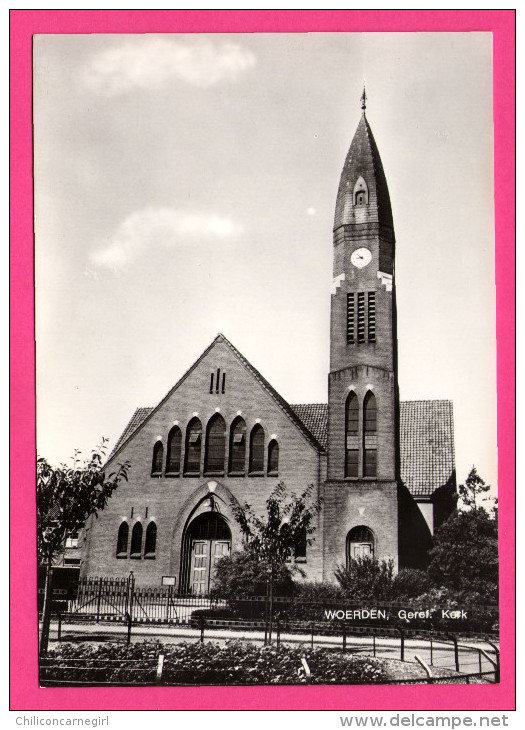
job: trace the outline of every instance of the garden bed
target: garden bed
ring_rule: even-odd
[[[111,643],[95,646],[66,643],[48,653],[43,663],[40,683],[83,684],[152,684],[159,681],[156,677],[159,655],[164,657],[160,684],[173,686],[212,685],[380,684],[395,681],[425,680],[424,670],[416,664],[372,657],[319,648],[261,646],[239,641],[230,641],[223,645],[215,643],[186,642],[174,645],[149,642],[126,645]],[[443,677],[445,669],[438,672]],[[456,673],[446,670],[447,675]]]

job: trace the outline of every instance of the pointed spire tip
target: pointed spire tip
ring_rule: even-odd
[[[361,97],[361,108],[363,111],[363,113],[365,113],[366,107],[366,102],[367,98],[365,85],[363,85],[363,91]]]

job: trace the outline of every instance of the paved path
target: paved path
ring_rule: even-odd
[[[405,638],[405,661],[415,662],[416,655],[429,665],[455,669],[455,655],[452,643],[443,643],[434,639],[431,646],[429,640]],[[128,631],[125,623],[96,623],[74,624],[70,623],[62,624],[61,635],[62,641],[94,641],[103,642],[114,639],[124,640]],[[131,640],[135,642],[160,640],[164,643],[177,643],[200,640],[200,630],[184,626],[139,624],[133,624]],[[493,670],[493,664],[477,650],[482,649],[494,660],[495,656],[494,649],[485,641],[463,640],[458,643],[460,671],[464,673],[488,672]],[[204,641],[213,641],[221,644],[233,640],[242,640],[260,644],[264,643],[264,631],[235,630],[222,628],[205,628]],[[400,659],[400,638],[376,637],[376,655],[382,657]],[[348,651],[373,655],[373,637],[347,636],[346,645]],[[314,647],[342,648],[342,636],[314,635]],[[311,634],[281,634],[281,643],[311,647]],[[57,645],[58,629],[57,621],[51,624],[50,641],[50,648]],[[273,639],[275,644],[275,633]]]

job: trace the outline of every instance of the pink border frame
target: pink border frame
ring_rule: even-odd
[[[272,709],[331,710],[512,710],[515,705],[515,541],[515,422],[508,414],[515,414],[515,14],[513,10],[375,10],[368,11],[300,10],[181,10],[10,10],[11,66],[10,72],[11,128],[11,472],[10,506],[11,510],[11,710],[147,710],[151,709],[262,710]],[[39,689],[37,673],[37,637],[34,600],[36,596],[34,470],[33,460],[26,457],[35,450],[33,239],[32,142],[32,35],[38,33],[256,32],[489,31],[493,33],[494,75],[495,191],[498,383],[498,421],[501,589],[501,638],[502,680],[500,685],[302,687],[133,688]],[[23,525],[24,541],[15,539]]]

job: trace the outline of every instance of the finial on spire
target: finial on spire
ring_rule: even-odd
[[[361,109],[363,110],[363,114],[365,112],[366,108],[366,100],[367,98],[366,93],[366,89],[364,84],[363,87],[363,91],[361,97]]]

